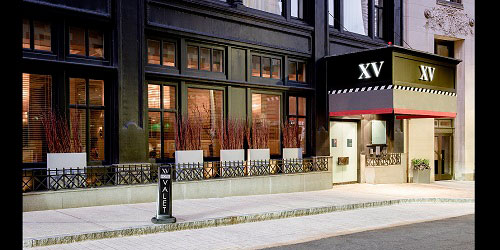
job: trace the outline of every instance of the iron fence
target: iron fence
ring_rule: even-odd
[[[384,153],[386,154],[382,154],[379,156],[366,156],[366,166],[381,166],[396,165],[400,165],[401,163],[401,154],[399,153]]]
[[[40,168],[24,169],[22,179],[22,188],[23,192],[84,188],[91,188],[122,185],[128,185],[158,183],[158,166],[168,166],[172,168],[173,178],[173,182],[186,181],[195,181],[211,179],[230,178],[284,174],[303,173],[317,171],[328,171],[328,165],[329,157],[314,157],[314,158],[282,160],[284,159],[276,159],[257,161],[223,162],[205,162],[202,164],[172,164],[174,163],[160,164],[157,163],[151,164],[110,165],[106,166],[89,166],[79,169],[50,169]]]

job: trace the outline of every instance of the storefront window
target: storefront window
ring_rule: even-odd
[[[347,31],[363,35],[368,35],[368,0],[343,0],[343,14],[342,16],[344,24],[343,25]]]
[[[288,75],[289,81],[306,82],[306,64],[303,62],[289,61],[288,70]]]
[[[259,77],[260,77],[260,71],[261,67],[260,58],[259,56],[252,56],[252,76]]]
[[[253,57],[252,55],[252,76],[258,77],[278,79],[281,79],[281,61],[280,59],[254,55]]]
[[[223,92],[222,90],[218,90],[195,88],[188,88],[188,115],[192,116],[197,113],[201,116],[202,122],[202,127],[201,144],[205,157],[219,157],[220,144],[216,137],[216,131],[224,113],[224,107]]]
[[[94,57],[103,58],[104,56],[104,48],[103,33],[95,30],[89,30],[89,56]]]
[[[102,80],[87,79],[81,78],[70,78],[69,84],[70,92],[70,102],[69,106],[70,112],[70,127],[78,126],[83,149],[87,152],[90,161],[103,161],[105,158],[105,136],[104,123],[105,117],[104,94],[104,81]],[[87,88],[89,92],[85,92]]]
[[[188,58],[188,63],[187,67],[191,69],[198,69],[206,71],[219,72],[223,72],[224,58],[224,54],[223,50],[213,48],[205,47],[191,46],[187,46]]]
[[[289,96],[289,101],[288,120],[294,125],[297,121],[300,128],[300,134],[299,138],[302,150],[305,155],[306,151],[306,123],[307,119],[306,106],[306,97]]]
[[[176,114],[176,87],[174,86],[158,84],[148,84],[148,126],[149,130],[148,135],[148,146],[149,158],[173,158],[174,157],[175,147],[174,126]],[[162,147],[163,149],[163,157],[162,156]]]
[[[223,52],[220,50],[215,50],[214,48],[213,53],[213,60],[212,58],[213,67],[212,71],[217,72],[223,72]]]
[[[153,64],[160,65],[160,42],[155,40],[149,40],[147,41],[147,45],[148,57],[147,55],[148,60],[148,64]]]
[[[282,1],[280,0],[243,0],[243,4],[248,7],[279,15],[283,14],[282,13]]]
[[[266,94],[252,93],[252,120],[258,120],[262,119],[268,122],[270,126],[269,142],[270,154],[273,155],[280,155],[280,133],[281,125],[280,127],[281,101],[279,95]]]
[[[49,75],[42,75],[22,73],[22,142],[23,152],[22,150],[23,163],[46,162],[47,146],[44,128],[42,124],[42,116],[51,110],[52,86],[52,77]]]
[[[192,46],[187,46],[187,51],[188,57],[187,55],[188,63],[187,68],[192,69],[198,69],[198,47]]]
[[[210,71],[210,49],[201,47],[203,48],[200,48],[200,70],[203,70]]]

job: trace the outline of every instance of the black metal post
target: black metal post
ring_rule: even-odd
[[[152,222],[156,224],[161,224],[174,223],[176,222],[176,218],[172,216],[172,166],[160,166],[158,170],[158,188],[157,211],[156,216],[151,219]]]

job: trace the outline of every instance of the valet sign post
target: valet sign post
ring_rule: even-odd
[[[157,209],[156,216],[151,219],[152,222],[156,224],[161,224],[174,223],[176,222],[176,218],[172,216],[172,171],[172,167],[168,166],[159,166],[158,183],[158,188]]]

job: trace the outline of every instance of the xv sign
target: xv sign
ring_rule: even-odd
[[[434,76],[435,68],[433,67],[428,66],[420,65],[420,69],[421,75],[419,79],[419,80],[426,81],[432,81]]]
[[[378,77],[381,71],[382,66],[384,62],[385,61],[381,61],[379,66],[378,67],[376,62],[374,62],[363,64],[359,64],[359,67],[361,71],[361,74],[358,79],[367,79],[371,78],[371,76],[369,70],[371,67],[371,70],[375,76],[376,77]]]

